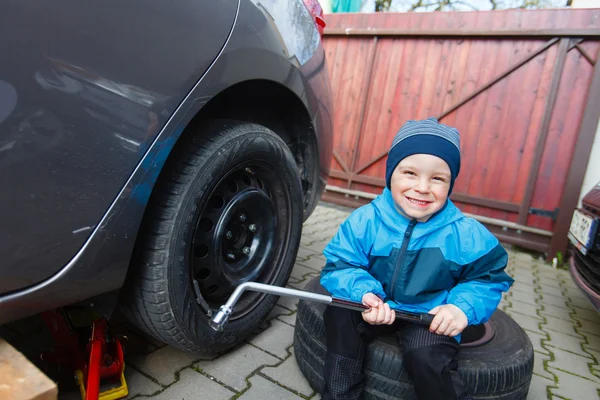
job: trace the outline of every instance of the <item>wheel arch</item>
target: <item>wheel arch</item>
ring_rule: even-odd
[[[305,105],[295,93],[280,83],[263,79],[256,79],[240,82],[227,88],[215,96],[194,116],[181,135],[189,135],[202,134],[193,128],[206,119],[230,119],[262,125],[273,131],[285,141],[294,156],[302,182],[304,197],[304,219],[306,219],[314,206],[314,200],[319,171],[319,152],[315,128],[309,112]]]

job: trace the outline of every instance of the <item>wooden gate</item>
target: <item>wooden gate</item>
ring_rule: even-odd
[[[384,188],[385,161],[392,138],[406,120],[435,116],[443,123],[457,127],[461,134],[462,168],[451,197],[463,212],[474,215],[502,240],[547,253],[549,258],[566,248],[568,225],[578,197],[600,113],[600,69],[596,62],[600,45],[600,10],[562,10],[469,12],[343,14],[328,15],[324,41],[333,94],[334,118],[334,152],[325,200],[353,206],[365,203]]]

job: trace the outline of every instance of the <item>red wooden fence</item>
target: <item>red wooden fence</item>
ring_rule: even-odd
[[[485,12],[338,14],[328,15],[324,41],[334,100],[334,155],[325,200],[351,205],[362,204],[384,187],[385,158],[394,135],[406,120],[436,116],[441,122],[458,127],[461,134],[462,167],[452,198],[463,211],[477,215],[501,239],[553,255],[566,247],[566,232],[577,199],[597,122],[600,87],[600,69],[596,63],[600,46],[600,10],[561,10],[515,10]]]

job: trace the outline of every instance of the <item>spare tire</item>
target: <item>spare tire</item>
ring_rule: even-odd
[[[526,398],[529,388],[533,371],[534,356],[532,343],[521,327],[511,318],[500,310],[496,310],[489,322],[484,325],[470,326],[463,333],[463,340],[458,358],[459,372],[466,383],[468,393],[475,399],[491,399],[514,400]],[[365,400],[417,399],[414,389],[402,364],[402,352],[393,334],[376,338],[368,344],[365,359]],[[295,355],[300,369],[313,389],[321,394],[324,386],[323,371],[326,350],[325,331],[323,316],[326,305],[314,302],[308,302],[301,300],[298,305],[297,318],[295,327],[294,344]],[[306,285],[306,290],[318,293],[328,293],[321,287],[318,276]]]

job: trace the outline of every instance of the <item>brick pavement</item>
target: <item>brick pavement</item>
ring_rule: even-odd
[[[312,390],[298,369],[292,347],[297,299],[282,298],[263,325],[263,330],[227,353],[213,360],[203,360],[197,355],[183,352],[157,342],[131,330],[128,350],[126,374],[130,390],[129,398],[176,399],[235,399],[254,400],[271,398],[286,399],[320,399],[319,395]],[[572,281],[567,271],[554,269],[527,253],[508,248],[510,256],[508,271],[516,281],[499,306],[524,328],[532,341],[535,351],[535,367],[528,400],[555,399],[587,400],[600,398],[600,317]],[[321,251],[348,213],[349,209],[321,203],[304,226],[301,247],[288,286],[301,289],[312,277],[317,276],[324,263]],[[0,335],[12,335],[16,344],[21,330],[33,329],[26,321],[22,321],[1,331]],[[60,393],[60,400],[78,399],[77,393]]]

